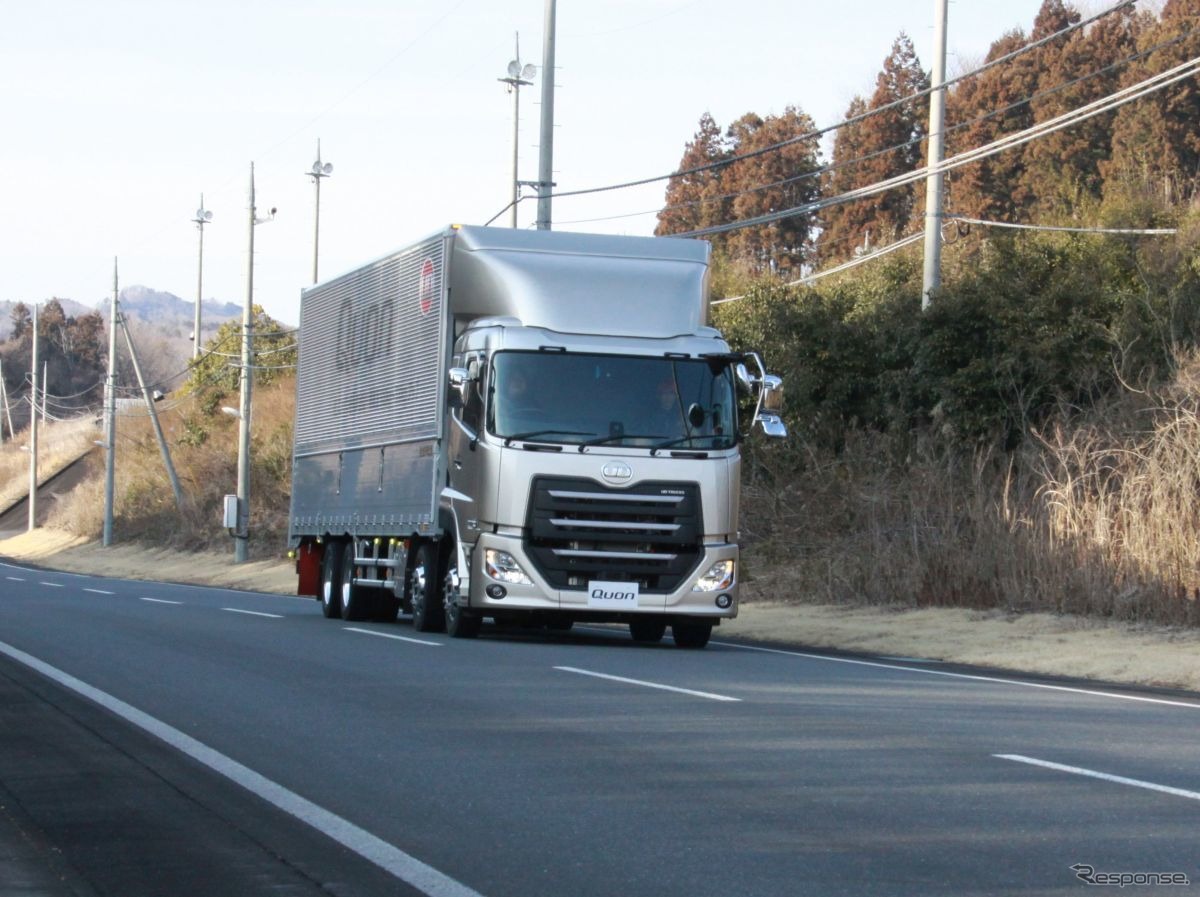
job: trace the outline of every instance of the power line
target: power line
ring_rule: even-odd
[[[871,196],[923,179],[931,173],[949,171],[994,155],[1111,110],[1196,74],[1200,67],[1200,57],[1194,57],[1186,62],[1092,102],[1021,131],[1006,135],[986,145],[949,157],[936,166],[928,166],[835,196],[751,218],[674,234],[690,237],[719,233],[765,224]]]
[[[1178,228],[1124,228],[1078,227],[1012,223],[972,218],[950,214],[943,217],[964,223],[990,227],[1036,231],[1062,232],[1086,234],[1129,235],[1174,235],[1178,233]]]
[[[945,133],[950,134],[970,127],[980,122],[1003,115],[1012,110],[1048,97],[1095,77],[1108,73],[1185,40],[1196,32],[1194,28],[1186,32],[1110,63],[1090,72],[1049,88],[1043,89],[1007,104],[946,128]],[[709,197],[666,206],[661,209],[591,220],[599,221],[657,213],[728,200],[759,191],[766,190],[831,173],[855,166],[889,153],[909,148],[925,141],[925,135],[846,160],[830,164],[768,184],[751,187],[714,197]],[[567,223],[588,223],[584,220]]]
[[[944,82],[936,87],[930,87],[827,127],[816,129],[769,146],[688,169],[618,184],[553,193],[550,198],[560,198],[605,192],[650,184],[660,181],[700,173],[772,152],[793,144],[821,137],[831,132],[925,97],[937,90],[946,89],[962,81],[980,74],[1086,26],[1114,12],[1134,4],[1137,0],[1125,0],[1090,17],[1028,44],[959,76]]]

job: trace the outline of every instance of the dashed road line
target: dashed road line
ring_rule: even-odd
[[[139,600],[152,603],[178,606],[183,604],[183,602],[149,597],[143,596],[139,596]]]
[[[223,607],[222,610],[228,612],[252,616],[276,619],[284,619],[284,615],[275,614],[230,607]]]
[[[56,588],[64,588],[63,584],[59,583],[50,582],[44,581],[40,581],[39,585]]]
[[[442,646],[441,642],[419,639],[354,627],[344,627],[345,631],[368,635],[416,644],[431,646]]]
[[[100,589],[90,588],[84,588],[83,591],[95,594],[108,595],[110,596],[115,594],[114,592]]]
[[[1066,765],[1015,754],[992,754],[993,757],[1057,771],[1139,788],[1200,801],[1200,792],[1187,790],[1136,779],[1119,776],[1084,768]]]
[[[689,689],[657,683],[618,676],[566,666],[555,666],[554,669],[591,677],[649,688],[668,691],[723,702],[741,702],[740,698]]]

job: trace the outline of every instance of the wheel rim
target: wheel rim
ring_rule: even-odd
[[[443,602],[447,628],[454,628],[458,624],[461,611],[458,601],[460,593],[457,571],[457,567],[452,567],[447,572],[443,592],[444,597]]]
[[[413,568],[411,580],[411,601],[414,618],[423,618],[425,612],[426,590],[426,573],[424,563],[419,563]]]

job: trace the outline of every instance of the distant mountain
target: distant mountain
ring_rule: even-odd
[[[133,285],[120,290],[119,299],[122,310],[128,315],[150,324],[190,324],[194,319],[194,301],[182,299],[172,293],[160,291],[141,285]],[[221,303],[209,298],[202,303],[201,311],[205,332],[209,322],[219,323],[241,317],[242,307],[234,303]],[[100,302],[97,307],[101,314],[107,316],[108,302]]]

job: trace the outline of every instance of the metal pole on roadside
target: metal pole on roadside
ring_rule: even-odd
[[[935,0],[934,56],[931,83],[927,165],[930,172],[926,179],[926,203],[924,235],[924,264],[921,303],[922,310],[929,308],[932,294],[941,287],[941,236],[943,193],[943,173],[934,170],[942,162],[944,150],[945,76],[947,39],[947,20],[948,0]]]
[[[240,375],[239,430],[237,476],[238,525],[235,531],[235,563],[245,563],[248,559],[249,528],[250,456],[250,436],[252,397],[252,357],[253,323],[254,231],[256,226],[274,219],[276,208],[271,208],[269,218],[257,218],[254,173],[254,162],[250,166],[246,292],[243,313]]]
[[[47,419],[47,405],[48,383],[48,362],[43,362],[43,372],[41,388],[41,413],[43,426],[45,426]]]
[[[0,359],[0,410],[7,411],[8,407],[7,393],[3,373],[2,359]],[[4,444],[4,431],[3,420],[0,418],[0,445]],[[11,419],[8,424],[11,436]]]
[[[555,34],[556,0],[545,0],[544,38],[541,93],[537,219],[537,230],[551,230],[551,193],[553,186],[553,144],[555,57]]]
[[[108,369],[106,381],[105,440],[106,463],[105,474],[105,502],[102,544],[105,548],[111,546],[113,539],[113,529],[115,478],[116,382],[116,354],[117,348],[116,333],[118,310],[118,260],[114,257],[113,290],[110,308]]]
[[[28,531],[32,532],[36,527],[37,489],[38,445],[38,428],[36,398],[38,390],[38,308],[36,302],[33,306],[32,321],[31,395],[30,400],[30,424],[29,443],[30,457],[28,511]]]
[[[203,194],[201,194],[199,207],[193,220],[196,224],[199,232],[199,241],[197,287],[197,295],[194,312],[193,347],[192,357],[194,361],[199,359],[201,342],[201,319],[203,268],[203,246],[204,226],[212,221],[212,213],[204,208]]]
[[[120,321],[137,380],[147,406],[173,493],[177,509],[182,515],[184,499],[181,487],[157,413],[152,392],[145,382],[142,373],[128,324],[122,314]]]
[[[307,175],[313,178],[315,190],[315,205],[312,274],[312,283],[316,284],[318,280],[320,201],[320,187],[322,178],[331,176],[334,167],[329,163],[322,163],[321,156],[320,141],[318,138],[317,147],[317,155],[316,159]]]

